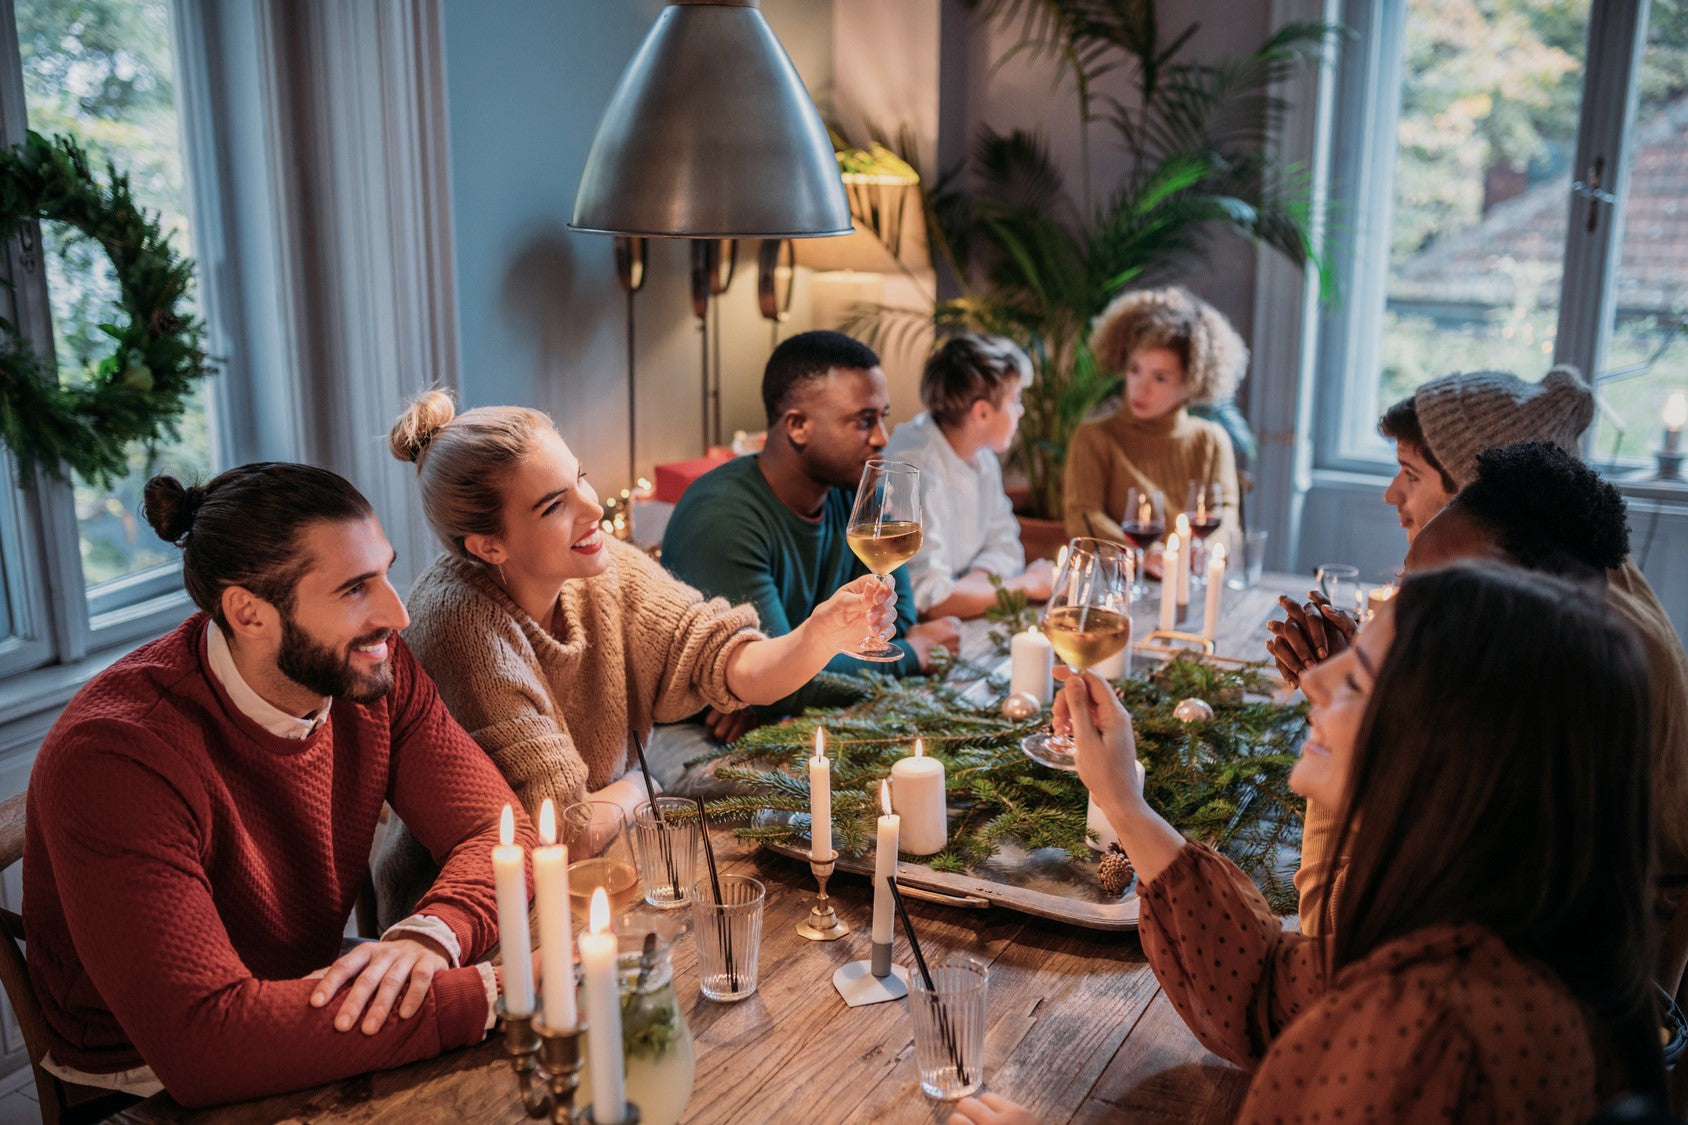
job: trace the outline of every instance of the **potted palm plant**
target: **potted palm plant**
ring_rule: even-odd
[[[929,185],[917,184],[933,261],[958,294],[921,309],[879,307],[861,310],[849,327],[881,339],[914,327],[998,333],[1022,344],[1035,366],[1013,460],[1028,484],[1027,516],[1059,520],[1065,448],[1076,427],[1119,385],[1114,373],[1101,369],[1087,344],[1090,322],[1125,288],[1170,283],[1204,261],[1213,235],[1226,228],[1302,263],[1313,261],[1307,176],[1272,159],[1266,142],[1288,107],[1270,91],[1274,83],[1321,57],[1334,32],[1327,24],[1287,25],[1249,55],[1204,63],[1184,59],[1198,24],[1164,40],[1154,0],[971,0],[981,15],[1021,29],[1009,53],[1032,53],[1063,69],[1076,85],[1081,143],[1076,197],[1039,133],[981,128],[966,162]],[[1092,131],[1105,132],[1129,157],[1128,171],[1099,201],[1091,199],[1089,168]],[[1233,407],[1228,429],[1242,422]]]

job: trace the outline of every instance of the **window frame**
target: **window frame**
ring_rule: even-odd
[[[1342,473],[1393,474],[1392,446],[1375,431],[1375,421],[1389,404],[1377,401],[1377,358],[1386,303],[1397,134],[1401,104],[1407,0],[1343,0],[1342,21],[1357,33],[1340,53],[1330,147],[1330,198],[1335,208],[1328,244],[1337,295],[1321,308],[1315,333],[1315,379],[1324,392],[1314,396],[1314,469]],[[1649,0],[1593,0],[1573,163],[1573,185],[1598,158],[1608,171],[1602,187],[1626,204],[1633,123],[1637,99],[1636,71],[1645,42]],[[1598,204],[1601,221],[1591,233],[1583,221],[1569,222],[1560,287],[1553,362],[1597,374],[1603,366],[1616,296],[1615,278],[1623,228],[1622,205]],[[1567,188],[1566,211],[1581,219],[1591,204],[1572,187]],[[1591,426],[1583,441],[1592,442],[1596,427]]]

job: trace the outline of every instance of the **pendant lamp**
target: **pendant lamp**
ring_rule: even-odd
[[[674,0],[660,15],[623,73],[590,147],[570,227],[584,232],[705,239],[822,237],[849,234],[852,229],[849,208],[832,143],[798,74],[753,0]]]

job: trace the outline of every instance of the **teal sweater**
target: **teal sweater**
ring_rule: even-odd
[[[757,456],[742,456],[711,471],[687,487],[671,518],[664,536],[662,562],[678,577],[708,595],[753,605],[768,636],[787,634],[842,585],[869,572],[847,547],[846,531],[853,500],[850,492],[835,487],[827,494],[819,518],[811,520],[792,512],[771,490],[760,470]],[[918,660],[905,643],[905,658],[894,664],[873,664],[838,654],[827,664],[826,671],[851,674],[874,668],[902,676],[919,673]],[[893,572],[897,601],[896,635],[901,638],[915,622],[915,606],[906,567]],[[814,684],[761,711],[780,717],[829,702]]]

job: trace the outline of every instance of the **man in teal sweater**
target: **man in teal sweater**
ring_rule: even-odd
[[[775,349],[764,371],[762,393],[768,420],[768,440],[761,455],[741,457],[706,474],[685,491],[669,523],[663,540],[663,561],[677,576],[708,594],[754,605],[769,636],[785,634],[842,585],[868,572],[847,546],[846,531],[857,485],[867,460],[880,455],[887,442],[888,388],[878,357],[862,343],[837,332],[815,331],[795,335]],[[851,674],[872,666],[902,676],[931,670],[933,649],[940,644],[955,652],[960,624],[953,616],[918,624],[906,567],[893,572],[897,601],[897,630],[906,656],[896,664],[870,665],[841,654],[826,669]],[[820,701],[812,685],[759,712],[764,719],[791,714]],[[712,734],[726,742],[750,727],[740,712],[729,715],[705,714]]]

